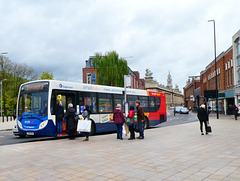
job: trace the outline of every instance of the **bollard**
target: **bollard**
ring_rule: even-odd
[[[2,119],[4,123],[4,116],[2,116]]]
[[[6,116],[7,118],[7,123],[8,121],[8,115]]]

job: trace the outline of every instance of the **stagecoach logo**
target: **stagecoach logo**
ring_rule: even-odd
[[[72,89],[74,88],[70,86],[65,86],[61,84],[59,84],[59,88]]]

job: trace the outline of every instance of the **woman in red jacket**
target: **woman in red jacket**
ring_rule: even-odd
[[[131,140],[135,139],[134,122],[135,123],[134,119],[135,115],[134,106],[130,106],[130,110],[128,116],[128,117],[133,119],[133,122],[130,126],[129,124],[130,138],[127,140]]]
[[[114,122],[117,128],[117,139],[123,140],[122,139],[122,128],[124,122],[125,124],[125,119],[123,113],[123,111],[121,109],[121,105],[119,104],[117,104],[117,108],[114,110],[113,119]]]

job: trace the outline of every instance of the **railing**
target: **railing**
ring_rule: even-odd
[[[5,122],[14,121],[14,120],[13,116],[2,116],[4,117],[0,117],[0,122]]]

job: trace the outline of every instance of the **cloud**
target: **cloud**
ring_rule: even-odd
[[[127,59],[130,66],[133,70],[139,70],[143,78],[146,68],[150,68],[156,80],[166,85],[167,74],[170,69],[173,78],[173,82],[182,88],[185,84],[188,75],[196,75],[208,65],[213,58],[213,30],[212,25],[206,21],[209,19],[216,19],[217,41],[217,52],[219,53],[231,46],[231,37],[239,28],[239,13],[238,9],[240,2],[221,0],[217,1],[195,0],[185,0],[181,1],[173,0],[168,1],[160,0],[116,0],[112,1],[108,0],[79,1],[75,0],[70,1],[64,0],[51,0],[47,1],[43,0],[38,1],[24,0],[20,1],[16,0],[2,0],[0,3],[0,14],[1,28],[0,35],[1,39],[0,44],[0,51],[5,51],[9,52],[9,58],[15,61],[27,63],[40,73],[44,70],[53,71],[55,78],[61,80],[76,81],[80,82],[82,78],[82,73],[81,69],[85,66],[85,60],[96,52],[105,52],[111,50],[115,50],[123,57],[134,56],[131,58]]]

